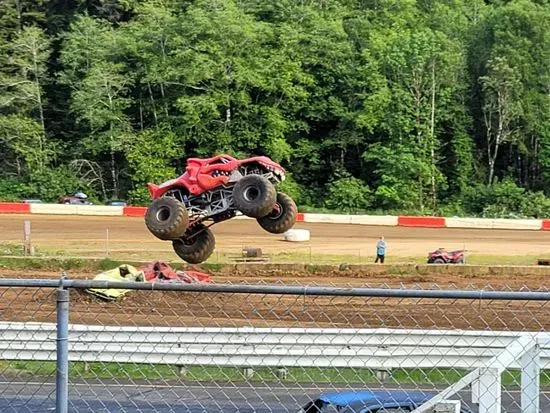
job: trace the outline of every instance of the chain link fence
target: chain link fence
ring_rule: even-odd
[[[550,326],[550,292],[505,291],[393,289],[370,285],[360,288],[283,285],[255,285],[112,283],[72,280],[44,280],[0,279],[0,412],[47,412],[56,411],[94,412],[297,412],[313,400],[320,404],[338,401],[330,392],[373,391],[376,399],[366,399],[367,393],[353,395],[362,398],[362,406],[384,402],[388,411],[408,411],[479,371],[481,375],[447,398],[461,401],[463,412],[521,412],[550,411],[550,394],[544,390],[549,383],[546,332]],[[91,294],[89,288],[125,288],[125,294],[112,302]],[[308,412],[338,411],[330,404],[320,411],[310,405]],[[344,411],[379,411],[379,407]],[[352,406],[351,399],[340,398],[341,402]],[[68,400],[64,401],[65,385],[68,389]],[[65,367],[63,352],[69,353]]]

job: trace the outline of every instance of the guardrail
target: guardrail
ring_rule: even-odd
[[[268,328],[164,328],[142,327],[114,327],[79,325],[69,325],[69,357],[71,361],[165,364],[180,365],[201,365],[255,367],[348,367],[381,370],[396,368],[477,368],[500,353],[513,342],[525,334],[520,332],[497,332],[450,330],[338,329]],[[0,358],[7,360],[56,360],[56,325],[47,323],[0,323]],[[550,343],[541,348],[541,368],[550,368]],[[520,368],[519,363],[512,363],[509,368]],[[550,337],[548,333],[538,333],[542,337]]]

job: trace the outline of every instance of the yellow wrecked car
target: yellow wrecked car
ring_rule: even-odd
[[[116,268],[105,271],[95,276],[93,280],[97,281],[130,282],[144,282],[144,273],[141,271],[130,265],[124,264]],[[87,291],[92,294],[108,300],[115,300],[132,290],[124,289],[88,289]]]

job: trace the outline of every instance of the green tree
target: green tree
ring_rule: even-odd
[[[496,58],[488,63],[489,67],[488,74],[480,79],[483,88],[484,96],[483,114],[486,131],[488,165],[489,169],[488,180],[489,186],[493,183],[495,164],[500,149],[502,145],[513,140],[515,131],[515,124],[521,113],[521,105],[518,99],[520,91],[520,82],[519,77],[515,70],[509,66],[505,58]]]
[[[417,170],[418,187],[416,208],[423,210],[427,207],[431,210],[436,209],[438,194],[448,187],[440,168],[440,150],[444,135],[444,128],[449,128],[450,117],[446,115],[449,106],[463,93],[456,85],[456,78],[460,76],[464,66],[461,46],[455,44],[442,32],[426,27],[428,25],[415,26],[412,22],[423,21],[414,11],[404,5],[400,20],[393,16],[383,18],[382,22],[372,22],[375,26],[371,29],[369,53],[377,63],[377,70],[386,80],[386,87],[388,95],[386,109],[378,122],[378,141],[393,148],[402,147],[406,148],[404,159],[410,153],[414,153],[422,167]],[[367,158],[373,160],[379,152],[375,152],[372,157],[366,152]],[[393,23],[390,29],[386,18]]]
[[[180,130],[184,133],[186,140],[194,143],[196,153],[204,155],[220,152],[245,153],[256,147],[262,147],[277,156],[288,157],[291,148],[285,144],[285,135],[295,127],[288,112],[295,100],[300,99],[304,92],[299,83],[301,73],[298,66],[280,50],[272,29],[268,24],[254,19],[232,1],[220,3],[198,2],[189,7],[181,24],[180,44],[175,45],[172,64],[178,71],[172,70],[173,81],[184,88],[175,101],[182,120]]]
[[[112,194],[115,198],[120,196],[119,188],[120,156],[124,154],[127,143],[133,136],[133,131],[125,112],[130,103],[126,96],[129,84],[129,80],[121,73],[121,66],[110,62],[102,62],[92,66],[89,72],[73,94],[72,110],[77,114],[79,121],[84,122],[90,127],[90,135],[83,142],[84,147],[94,156],[101,154],[108,154],[110,172],[112,184]]]
[[[547,144],[550,97],[548,93],[548,78],[550,78],[550,69],[547,62],[550,58],[550,40],[546,34],[547,21],[550,17],[550,10],[544,5],[533,1],[515,0],[490,7],[485,12],[477,27],[476,36],[471,45],[472,55],[472,75],[478,82],[476,95],[472,101],[473,111],[477,121],[476,137],[482,142],[486,142],[487,130],[485,119],[486,103],[483,81],[478,80],[490,76],[491,65],[496,65],[499,59],[506,61],[497,64],[502,67],[506,64],[513,73],[513,88],[510,92],[515,104],[511,108],[515,114],[512,126],[515,132],[507,141],[501,144],[494,160],[487,160],[488,170],[486,180],[491,173],[490,163],[494,163],[493,176],[503,175],[507,171],[513,172],[518,182],[529,188],[543,188],[544,169],[541,163],[547,159],[544,148]],[[489,149],[486,143],[478,149],[485,152],[483,159],[487,158],[489,150],[494,156],[494,142]]]
[[[176,114],[173,107],[175,99],[184,92],[181,75],[181,67],[173,60],[178,46],[183,43],[182,37],[185,33],[182,29],[178,14],[178,10],[173,3],[161,0],[150,0],[138,5],[135,10],[135,18],[121,27],[119,34],[129,68],[136,80],[139,110],[139,123],[142,130],[150,126],[172,129],[172,123],[170,117]]]
[[[75,185],[102,196],[129,196],[136,202],[147,202],[146,182],[159,182],[181,172],[185,158],[227,152],[240,157],[261,150],[284,165],[294,179],[285,185],[303,203],[325,206],[326,192],[333,187],[334,195],[371,187],[369,208],[430,213],[440,211],[482,215],[539,216],[547,213],[545,195],[550,180],[550,39],[547,28],[550,12],[547,0],[484,1],[480,0],[410,0],[276,1],[244,0],[179,2],[172,0],[47,2],[43,0],[7,0],[0,3],[0,181],[0,187],[14,186],[18,193],[51,198]],[[513,184],[522,191],[523,202],[518,204]],[[499,204],[491,203],[490,196],[498,197]]]
[[[0,75],[0,109],[3,115],[0,119],[0,131],[5,155],[4,159],[8,163],[13,162],[19,176],[24,175],[30,179],[44,173],[55,153],[54,145],[47,140],[44,108],[47,103],[44,98],[43,91],[44,84],[48,81],[46,74],[47,69],[46,63],[50,53],[50,42],[42,30],[36,27],[26,27],[15,36],[9,45],[9,64]]]
[[[364,154],[365,160],[374,166],[373,172],[379,177],[375,194],[377,201],[377,205],[385,209],[412,211],[416,211],[421,207],[424,189],[429,183],[430,173],[430,164],[424,159],[418,156],[414,149],[406,145],[394,145],[390,146],[378,144],[374,144]]]
[[[44,24],[46,20],[47,6],[47,2],[43,0],[5,0],[0,3],[0,39],[9,42],[23,30],[27,26],[35,26]]]
[[[344,174],[343,176],[334,180],[327,185],[327,192],[325,204],[330,208],[350,212],[355,212],[359,210],[364,210],[370,207],[372,203],[372,197],[370,189],[360,179]]]
[[[148,130],[137,134],[129,143],[126,154],[131,172],[130,173],[134,185],[130,192],[130,196],[132,201],[137,204],[145,204],[150,199],[146,184],[150,182],[158,184],[173,178],[176,174],[180,174],[173,165],[182,155],[183,149],[178,143],[178,141],[172,132],[160,130]]]
[[[79,14],[71,24],[66,32],[61,34],[62,44],[60,54],[60,61],[64,70],[59,75],[59,79],[62,84],[66,84],[74,88],[78,85],[95,64],[103,63],[111,58],[113,54],[112,49],[116,49],[112,30],[107,22],[99,19]]]

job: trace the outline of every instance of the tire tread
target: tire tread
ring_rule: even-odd
[[[288,208],[286,214],[285,212],[281,218],[275,220],[265,216],[257,219],[258,224],[265,230],[270,233],[279,234],[283,233],[294,226],[298,210],[296,205],[292,198],[286,194],[278,191],[277,196],[277,202],[282,204],[283,208]]]
[[[208,259],[214,250],[215,248],[215,239],[214,235],[210,229],[201,224],[199,224],[202,228],[197,228],[203,232],[197,235],[197,242],[192,245],[185,245],[181,240],[173,240],[172,244],[175,253],[183,260],[192,264],[198,264]]]
[[[267,179],[260,175],[247,175],[235,184],[233,192],[233,198],[236,208],[249,217],[258,218],[268,215],[271,211],[276,201],[277,193],[275,186]],[[242,190],[249,182],[250,181],[257,180],[259,185],[261,185],[265,191],[265,193],[262,201],[256,205],[248,205],[246,201],[242,197]]]
[[[162,240],[172,240],[180,237],[184,233],[188,226],[189,222],[189,218],[188,213],[183,203],[173,198],[164,197],[166,198],[159,198],[150,205],[145,215],[145,222],[149,231],[158,238]],[[154,217],[155,213],[151,213],[161,202],[173,202],[168,200],[174,200],[176,207],[176,218],[172,224],[167,227],[158,226]]]

